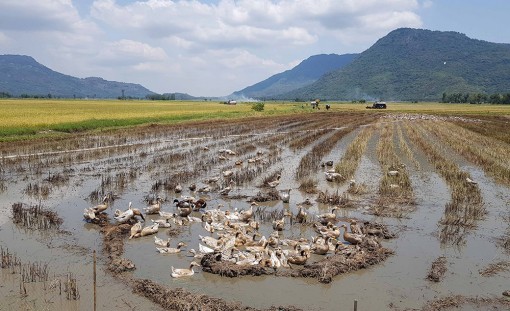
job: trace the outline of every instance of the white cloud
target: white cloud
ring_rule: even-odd
[[[162,48],[154,47],[144,43],[131,40],[125,39],[110,43],[100,50],[97,56],[98,61],[103,64],[115,64],[123,66],[128,65],[137,65],[146,62],[161,62],[167,60],[167,54]]]
[[[80,15],[71,0],[2,0],[0,4],[0,41],[5,52],[30,55],[54,70],[80,77],[97,76],[112,80],[139,83],[157,92],[187,92],[194,95],[225,95],[262,80],[274,74],[290,68],[309,56],[321,53],[344,53],[359,52],[367,48],[383,35],[398,27],[420,27],[422,22],[416,11],[430,1],[404,0],[225,0],[212,1],[184,0],[94,0],[88,11],[80,1]]]
[[[93,5],[92,16],[103,23],[108,24],[119,32],[132,34],[147,38],[177,38],[206,46],[213,44],[216,48],[223,45],[228,48],[241,46],[250,47],[267,45],[276,41],[282,45],[300,45],[316,43],[323,33],[350,32],[355,27],[371,29],[378,28],[387,33],[389,25],[402,26],[413,26],[420,25],[419,18],[413,11],[419,7],[417,0],[297,0],[293,1],[285,0],[278,1],[266,0],[221,0],[217,5],[205,4],[195,0],[189,1],[174,1],[152,0],[144,2],[138,1],[128,5],[119,5],[113,0],[96,0]],[[375,14],[392,17],[392,21],[368,19]],[[414,20],[400,17],[413,15]],[[353,36],[358,36],[358,32],[353,32]]]
[[[70,0],[50,0],[42,1],[20,0],[4,0],[0,2],[0,24],[2,29],[12,31],[57,31],[62,32],[67,31],[71,31],[80,20],[77,12],[74,8]]]

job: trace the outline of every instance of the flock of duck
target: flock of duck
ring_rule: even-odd
[[[273,268],[290,268],[294,265],[305,265],[313,254],[323,256],[330,254],[349,254],[351,250],[366,242],[374,246],[380,246],[378,239],[382,232],[376,229],[366,229],[354,220],[350,220],[349,224],[344,223],[338,226],[339,220],[336,213],[337,207],[333,207],[331,212],[309,217],[304,205],[300,205],[298,213],[285,212],[282,218],[272,221],[272,232],[265,235],[261,232],[260,222],[255,219],[254,206],[259,205],[252,201],[247,209],[230,211],[220,204],[215,208],[208,208],[207,202],[202,198],[196,199],[190,195],[173,200],[174,210],[170,212],[162,210],[163,199],[158,197],[142,210],[133,207],[130,201],[127,211],[115,210],[113,218],[117,224],[132,224],[129,239],[140,238],[156,234],[162,228],[179,227],[199,222],[208,235],[199,235],[198,250],[189,248],[188,252],[194,259],[188,268],[171,268],[171,276],[175,278],[191,276],[195,273],[194,267],[200,266],[198,262],[207,254],[215,254],[219,260],[241,266],[260,265]],[[286,218],[293,218],[291,223],[310,224],[315,233],[311,238],[282,238],[286,223]],[[171,239],[164,240],[154,235],[155,250],[161,254],[178,254],[187,246],[184,242],[179,242],[171,248]],[[101,204],[85,209],[83,216],[86,221],[95,222],[108,209],[110,198],[106,195]],[[233,180],[229,180],[227,187],[217,190],[222,197],[228,195],[234,185]],[[191,192],[209,192],[213,188],[206,186],[198,188],[194,183],[188,187]],[[277,175],[275,179],[266,183],[268,188],[275,188],[279,185],[281,176]],[[290,199],[290,190],[282,190],[280,197],[283,202],[288,203]],[[223,171],[223,177],[226,182],[232,175],[231,171]],[[203,182],[210,184],[218,182],[221,177],[209,179]],[[150,224],[144,215],[159,215],[159,219],[150,219]],[[179,184],[174,191],[179,194],[183,189]]]

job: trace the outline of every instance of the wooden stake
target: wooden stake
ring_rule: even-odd
[[[93,254],[93,286],[94,304],[94,311],[96,311],[97,302],[96,293],[96,252],[94,249]]]

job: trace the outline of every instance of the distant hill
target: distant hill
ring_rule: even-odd
[[[333,54],[322,54],[313,56],[305,60],[295,67],[289,70],[276,74],[265,80],[243,89],[232,94],[233,97],[264,98],[269,98],[275,95],[289,92],[304,86],[311,84],[319,79],[325,73],[339,69],[353,61],[358,54],[345,54],[341,55]]]
[[[59,73],[48,68],[35,61],[32,57],[20,55],[0,55],[0,92],[6,92],[14,96],[19,96],[23,94],[34,95],[42,95],[46,96],[50,93],[52,97],[79,98],[116,98],[123,95],[127,97],[143,98],[149,94],[154,93],[138,84],[109,81],[95,77],[91,77],[82,79]]]
[[[312,84],[291,92],[278,96],[287,99],[301,98],[342,99],[346,100],[357,99],[408,100],[439,100],[443,93],[476,92],[491,94],[501,92],[507,92],[510,88],[510,44],[493,43],[469,38],[462,33],[403,28],[393,31],[379,40],[371,47],[359,55],[353,62],[341,69],[328,73]]]

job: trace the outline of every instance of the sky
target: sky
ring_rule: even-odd
[[[225,96],[291,68],[312,55],[356,53],[362,52],[393,30],[404,27],[461,32],[472,38],[499,43],[510,43],[510,29],[507,24],[510,1],[504,0],[172,0],[0,0],[0,54],[15,54],[31,56],[44,65],[56,71],[81,78],[93,76],[115,81],[138,83],[157,93],[186,93],[196,96]]]

